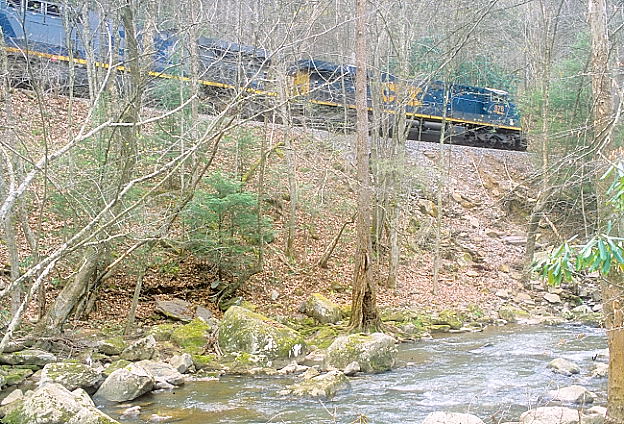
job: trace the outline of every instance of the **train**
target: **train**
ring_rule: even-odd
[[[106,19],[93,11],[82,13],[63,9],[65,5],[52,1],[0,0],[0,23],[12,81],[25,84],[34,75],[45,75],[50,84],[65,87],[72,81],[75,87],[86,87],[88,83],[87,65],[93,64],[97,67],[115,67],[123,74],[126,55],[126,35],[123,26]],[[522,129],[520,113],[510,94],[502,90],[437,81],[403,79],[385,72],[367,74],[369,106],[372,115],[374,104],[384,116],[405,115],[409,138],[427,141],[440,141],[441,134],[445,134],[444,142],[479,147],[520,151],[527,151],[527,139]],[[284,91],[273,76],[276,68],[272,53],[264,49],[218,39],[199,36],[196,41],[199,76],[195,78],[201,88],[203,101],[216,110],[222,109],[235,97],[249,117],[259,116],[274,105]],[[356,67],[307,57],[280,69],[285,69],[287,88],[289,107],[294,116],[293,122],[319,126],[349,128],[355,123],[355,77],[358,71]],[[148,37],[142,33],[139,42],[145,51],[149,43],[151,53],[149,74],[155,82],[161,79],[191,80],[189,69],[191,58],[180,37],[175,31],[155,31]],[[76,68],[70,81],[68,68],[69,63]]]

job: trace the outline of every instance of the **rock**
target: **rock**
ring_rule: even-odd
[[[578,385],[573,385],[571,386],[565,387],[555,390],[549,391],[548,396],[553,400],[562,402],[567,403],[573,403],[584,404],[593,403],[595,398],[595,394],[583,387]]]
[[[183,353],[183,354],[175,356],[169,359],[169,364],[180,373],[183,374],[187,372],[193,365],[193,360],[191,355],[187,353]]]
[[[322,350],[315,350],[307,355],[304,359],[303,364],[310,367],[319,366],[323,366],[326,360],[327,356],[326,351]]]
[[[153,326],[149,330],[148,335],[152,335],[157,342],[169,341],[172,333],[178,326],[177,324],[169,323],[164,323],[166,324],[161,324]]]
[[[355,375],[362,370],[358,362],[354,361],[345,367],[344,371],[343,371],[345,375],[350,377]]]
[[[305,371],[301,377],[304,380],[309,380],[319,375],[320,375],[320,371],[317,368],[311,367]]]
[[[433,412],[428,415],[421,424],[485,424],[479,417],[471,414],[458,413],[439,412]]]
[[[609,365],[607,364],[601,363],[597,363],[591,372],[591,376],[594,378],[604,378],[608,377]]]
[[[280,295],[278,291],[276,290],[272,290],[271,293],[271,299],[272,301],[276,301],[278,299]]]
[[[192,321],[195,315],[193,305],[181,299],[175,299],[171,300],[160,300],[156,302],[155,311],[163,315],[168,318],[185,322],[189,322]]]
[[[348,379],[341,371],[336,370],[311,378],[293,386],[291,390],[293,395],[328,399],[333,397],[338,391],[346,389],[350,386]]]
[[[265,355],[270,361],[285,364],[305,354],[306,345],[302,336],[296,331],[264,316],[241,307],[233,306],[226,311],[220,324],[218,337],[219,345],[224,353],[241,352],[254,355]]]
[[[212,326],[200,319],[195,319],[187,324],[176,328],[171,334],[170,340],[185,350],[189,354],[202,354],[207,343],[213,332]]]
[[[19,389],[15,389],[4,398],[0,404],[3,407],[12,403],[20,400],[24,398],[24,393]]]
[[[552,304],[559,304],[561,303],[561,299],[559,295],[554,293],[545,293],[543,297],[546,301]]]
[[[102,379],[102,374],[89,366],[84,364],[76,363],[52,363],[46,365],[42,371],[40,383],[42,385],[50,382],[60,384],[70,391],[81,388],[91,392],[95,391]]]
[[[157,383],[162,381],[175,386],[183,385],[185,381],[185,377],[172,366],[169,364],[162,362],[144,360],[136,363],[136,364],[149,372]]]
[[[56,356],[51,353],[35,349],[29,349],[11,353],[7,353],[0,355],[0,364],[17,365],[32,365],[42,367],[49,363],[57,362]]]
[[[158,423],[168,421],[172,419],[174,417],[170,416],[163,416],[156,414],[152,414],[149,419],[150,422],[154,423]]]
[[[84,390],[78,389],[72,392],[57,383],[48,383],[26,394],[22,399],[7,405],[5,410],[6,414],[3,420],[5,424],[112,424],[120,424],[97,409],[92,401]]]
[[[583,415],[581,420],[581,424],[604,424],[607,414],[607,408],[598,406],[594,406],[593,408],[587,409]]]
[[[419,199],[418,201],[418,205],[419,209],[422,214],[432,216],[430,217],[436,218],[438,215],[438,211],[435,203],[429,200],[425,199]]]
[[[535,303],[530,295],[522,292],[517,294],[514,298],[515,301],[519,303],[534,304],[536,304]]]
[[[125,367],[116,370],[108,376],[94,396],[95,397],[111,402],[123,402],[133,400],[150,391],[154,387],[155,381],[153,376],[145,369],[133,363]]]
[[[33,375],[35,372],[26,365],[18,365],[14,367],[10,367],[4,366],[0,370],[0,379],[2,380],[2,384],[8,386],[14,386],[22,384],[25,380]],[[32,367],[37,368],[37,366],[29,366]]]
[[[212,312],[208,309],[202,306],[197,306],[196,310],[195,311],[195,318],[199,319],[207,323],[214,318],[214,316]]]
[[[524,413],[520,417],[520,424],[576,424],[580,423],[580,419],[579,412],[574,409],[562,407],[541,407]]]
[[[146,337],[138,340],[126,348],[121,354],[121,358],[125,360],[132,361],[148,360],[152,358],[154,354],[156,346],[156,341],[154,336],[150,335]]]
[[[123,360],[119,360],[111,363],[105,368],[104,368],[103,372],[102,372],[105,377],[107,377],[111,374],[118,369],[123,368],[129,365],[130,363],[129,361]]]
[[[137,405],[137,406],[130,407],[124,410],[119,418],[123,421],[128,420],[135,420],[139,418],[141,411],[142,407]]]
[[[508,291],[504,289],[501,289],[496,291],[495,296],[499,297],[503,299],[506,299],[510,297],[510,295]]]
[[[330,346],[327,351],[327,357],[325,363],[326,368],[344,369],[353,362],[358,362],[362,372],[382,372],[391,369],[394,365],[397,353],[396,343],[395,339],[387,335],[380,333],[374,333],[370,335],[350,335],[338,337]]]
[[[556,373],[564,375],[569,376],[580,373],[580,369],[579,366],[572,362],[562,358],[557,358],[548,363],[548,368],[552,369]]]
[[[498,314],[501,319],[503,319],[509,323],[516,323],[520,320],[527,319],[531,316],[529,313],[521,309],[508,306],[503,306],[498,310]]]
[[[116,337],[101,341],[98,346],[98,351],[103,354],[108,355],[119,355],[127,348],[126,343],[122,337]]]
[[[458,330],[462,328],[463,324],[463,320],[457,312],[446,310],[442,310],[437,316],[433,318],[432,323],[434,325],[447,325],[453,330]]]
[[[341,308],[319,293],[311,294],[303,305],[303,313],[313,318],[322,324],[336,323],[342,319],[343,315]]]
[[[505,236],[501,238],[503,241],[511,245],[516,246],[522,246],[526,244],[527,240],[526,236],[520,235],[513,235],[511,236]]]

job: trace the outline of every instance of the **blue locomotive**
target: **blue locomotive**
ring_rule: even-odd
[[[85,16],[75,13],[63,13],[62,5],[53,1],[0,0],[0,26],[3,32],[5,48],[11,60],[12,79],[19,81],[28,80],[25,64],[30,64],[30,71],[53,76],[54,83],[65,87],[68,83],[67,63],[76,65],[74,85],[87,85],[86,65],[91,62],[100,67],[116,67],[123,70],[125,51],[125,31],[121,25],[115,25],[91,11]],[[401,81],[391,74],[383,73],[374,80],[370,75],[369,101],[372,108],[372,91],[377,89],[382,111],[388,115],[405,112],[410,128],[410,138],[437,142],[443,125],[451,143],[493,148],[524,151],[527,147],[526,139],[522,132],[518,110],[508,94],[499,90],[433,81]],[[226,103],[229,95],[246,95],[250,104],[267,103],[276,97],[275,83],[271,81],[271,54],[263,49],[200,36],[197,42],[200,64],[199,80],[208,103]],[[324,123],[335,121],[354,121],[355,67],[314,60],[302,60],[289,67],[294,103],[303,106],[293,109]],[[188,79],[189,59],[178,35],[173,32],[162,31],[151,35],[148,43],[143,33],[141,44],[153,46],[150,74],[154,79],[163,78]]]

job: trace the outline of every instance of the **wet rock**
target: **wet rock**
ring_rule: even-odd
[[[529,313],[521,309],[508,306],[502,306],[498,311],[498,316],[509,323],[516,323],[520,320],[527,319],[531,316]]]
[[[301,377],[304,380],[308,380],[320,375],[320,371],[317,368],[311,367],[312,368],[308,368]]]
[[[520,424],[580,424],[580,413],[575,409],[560,407],[542,407],[523,413],[520,417]]]
[[[457,312],[448,310],[443,310],[436,316],[432,318],[432,325],[445,325],[449,326],[453,330],[458,330],[462,328],[463,324],[463,320],[461,316]]]
[[[583,387],[578,385],[573,385],[548,392],[548,396],[553,400],[562,402],[567,403],[571,403],[584,404],[593,403],[595,398],[595,394]]]
[[[116,337],[101,341],[98,346],[98,351],[103,354],[108,355],[120,355],[127,347],[126,343],[122,337]]]
[[[305,354],[306,345],[302,336],[296,331],[264,316],[241,307],[232,306],[225,313],[219,328],[219,345],[224,353],[242,352],[253,355],[265,355],[270,361],[285,364]]]
[[[0,364],[17,365],[32,365],[42,367],[49,363],[57,362],[56,356],[51,353],[35,349],[29,349],[11,353],[7,353],[0,355]]]
[[[428,415],[422,423],[423,424],[485,424],[479,417],[471,414],[458,413],[439,412],[433,412]]]
[[[350,386],[348,379],[341,371],[335,370],[303,381],[300,383],[296,384],[290,389],[291,393],[297,396],[329,399],[333,397],[338,391],[348,389]]]
[[[303,313],[313,318],[323,324],[336,323],[342,319],[343,315],[341,308],[319,293],[315,293],[310,295],[303,306]]]
[[[139,418],[141,411],[142,407],[137,405],[137,406],[130,407],[124,410],[121,415],[120,418],[122,421],[127,420],[135,420]]]
[[[555,304],[559,304],[562,302],[560,297],[558,294],[552,293],[545,293],[543,297],[548,303]]]
[[[3,420],[4,424],[24,424],[28,423],[45,424],[120,424],[97,409],[87,393],[81,389],[77,389],[73,392],[56,383],[48,383],[26,394],[22,399],[12,403],[2,408],[6,414]]]
[[[390,336],[380,333],[374,333],[370,335],[351,335],[338,337],[327,350],[327,356],[325,364],[326,368],[344,369],[353,362],[358,362],[361,368],[362,372],[381,372],[389,370],[394,366],[397,353],[396,340]]]
[[[604,378],[608,377],[609,365],[607,364],[601,363],[597,363],[591,372],[591,376],[594,378]]]
[[[171,300],[160,300],[156,302],[155,311],[163,315],[168,318],[185,322],[190,322],[195,316],[193,305],[190,303],[180,299],[175,299]]]
[[[362,371],[359,363],[355,361],[345,367],[344,371],[343,371],[345,375],[350,377],[355,376],[358,372]]]
[[[549,363],[548,366],[553,372],[567,376],[571,376],[571,375],[580,373],[580,369],[578,365],[572,362],[562,358],[556,358]]]
[[[195,319],[187,324],[176,328],[171,334],[170,340],[185,350],[188,354],[200,354],[204,352],[207,343],[213,332],[212,326],[200,319]]]
[[[84,364],[76,363],[52,363],[45,366],[42,371],[40,384],[51,383],[57,383],[63,386],[70,391],[81,388],[91,393],[95,391],[102,380],[102,374],[89,366]]]
[[[125,367],[118,369],[108,376],[94,396],[95,397],[111,402],[123,402],[133,400],[153,389],[155,382],[154,377],[145,369],[133,363]]]
[[[187,372],[193,365],[193,360],[191,355],[187,353],[183,353],[185,354],[177,355],[169,359],[169,364],[180,373],[183,374]]]
[[[168,363],[146,360],[145,360],[135,363],[150,373],[151,373],[156,383],[163,381],[171,385],[178,386],[184,384],[186,378],[172,366]]]

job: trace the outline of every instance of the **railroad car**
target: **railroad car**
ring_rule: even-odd
[[[73,12],[64,13],[61,4],[52,1],[0,0],[0,23],[4,36],[5,49],[9,55],[11,78],[19,84],[42,75],[50,86],[69,87],[68,63],[75,65],[74,84],[77,88],[89,86],[86,65],[90,63],[101,68],[117,67],[123,75],[127,36],[123,28],[91,11],[84,16]],[[369,75],[369,106],[373,104],[371,90],[380,90],[381,111],[388,114],[406,113],[410,130],[410,137],[428,141],[438,141],[443,126],[451,143],[512,150],[526,150],[526,140],[522,133],[518,111],[508,94],[499,90],[433,81],[402,81],[387,72],[374,77]],[[215,39],[200,37],[197,41],[200,70],[199,81],[203,88],[204,100],[216,110],[222,110],[234,98],[244,106],[236,110],[255,118],[273,106],[272,99],[278,98],[276,82],[271,82],[271,54],[263,49]],[[354,104],[356,67],[317,60],[300,60],[289,68],[295,100],[293,110],[298,110],[302,121],[332,126],[352,127],[355,121]],[[161,31],[149,36],[154,52],[148,74],[154,79],[163,78],[189,80],[190,59],[177,34],[172,31]],[[407,94],[401,102],[397,93],[400,86]],[[144,33],[138,37],[142,46],[148,45]]]

